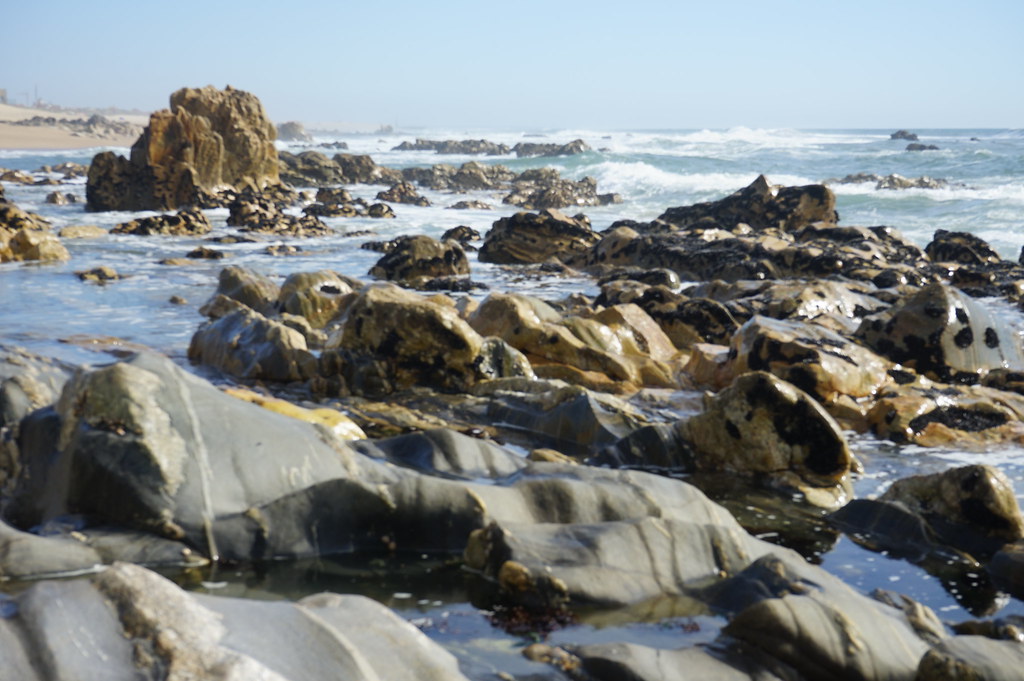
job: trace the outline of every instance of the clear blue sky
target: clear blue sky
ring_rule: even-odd
[[[17,104],[34,95],[63,106],[116,106],[149,111],[166,107],[169,94],[182,86],[231,85],[258,95],[273,121],[346,122],[476,128],[726,128],[736,126],[810,128],[876,127],[1024,127],[1024,3],[1020,0],[869,0],[663,1],[643,0],[600,2],[575,0],[342,2],[299,0],[288,2],[194,2],[25,0],[5,3],[0,51],[0,85]]]

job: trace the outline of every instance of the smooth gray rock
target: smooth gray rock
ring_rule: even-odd
[[[0,662],[5,678],[20,681],[140,681],[152,679],[222,681],[323,681],[432,680],[465,679],[453,657],[385,607],[364,597],[324,594],[308,597],[297,603],[256,601],[188,594],[169,581],[141,567],[118,563],[89,580],[39,582],[4,605],[18,614],[0,620]]]

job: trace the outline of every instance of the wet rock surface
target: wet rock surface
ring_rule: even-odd
[[[473,604],[501,622],[548,632],[589,612],[628,622],[697,618],[711,628],[699,643],[542,643],[528,652],[536,678],[917,678],[1010,668],[1017,650],[973,635],[952,636],[931,610],[896,594],[861,594],[784,545],[817,560],[844,533],[866,547],[925,568],[950,589],[972,590],[963,606],[985,615],[1007,593],[1021,594],[1022,522],[1011,482],[994,468],[973,465],[896,481],[878,498],[853,499],[861,464],[851,455],[851,433],[932,447],[1024,442],[1020,337],[981,294],[1018,301],[1023,270],[971,235],[942,231],[922,250],[888,227],[842,227],[826,186],[775,187],[760,179],[721,201],[668,209],[653,222],[622,221],[595,233],[588,218],[547,210],[500,218],[485,237],[478,259],[523,277],[556,273],[591,278],[601,292],[557,300],[504,292],[417,293],[390,283],[365,283],[340,272],[224,267],[188,350],[194,374],[153,352],[73,369],[13,350],[0,365],[0,578],[19,580],[101,571],[89,580],[40,582],[3,602],[19,614],[3,619],[1,659],[27,678],[68,678],[79,654],[65,643],[77,617],[90,616],[108,679],[185,668],[208,678],[304,678],[307,671],[357,678],[494,678],[463,669],[398,618],[362,600],[326,595],[278,605],[186,594],[136,565],[263,569],[273,561],[346,555],[439,556],[474,583]],[[361,156],[304,154],[280,160],[301,186],[319,186],[315,203],[290,190],[233,191],[202,204],[225,208],[231,228],[276,236],[325,235],[323,219],[394,214],[385,204],[369,206],[341,184],[399,186],[397,204],[423,186],[435,191],[513,191],[514,172],[479,163],[394,171]],[[456,289],[469,271],[468,246],[480,233],[466,223],[437,240],[420,234],[366,243],[383,254],[369,275],[425,290]],[[203,208],[137,222],[123,233],[199,234]],[[517,193],[535,182],[557,191],[557,173],[525,171]],[[318,642],[300,658],[293,643],[308,636]]]

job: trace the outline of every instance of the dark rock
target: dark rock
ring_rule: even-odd
[[[0,231],[13,232],[24,230],[29,230],[43,232],[50,232],[52,225],[47,220],[37,214],[26,211],[15,204],[5,200],[0,200]]]
[[[359,282],[329,270],[322,270],[315,272],[300,272],[289,275],[281,287],[277,300],[279,309],[283,312],[305,318],[314,329],[322,329],[339,314],[345,303],[350,301],[349,294],[361,286]]]
[[[344,181],[340,184],[382,184],[391,185],[400,183],[403,179],[400,171],[377,165],[369,155],[337,154],[332,158],[341,170]]]
[[[389,190],[380,192],[376,196],[376,200],[383,201],[421,206],[429,206],[430,202],[424,197],[418,194],[413,186],[406,182],[401,182],[392,186]]]
[[[966,232],[952,232],[945,230],[938,230],[934,233],[933,240],[925,247],[925,253],[933,262],[942,263],[958,263],[966,265],[981,265],[999,263],[1003,260],[994,249],[980,237]]]
[[[67,205],[77,203],[79,199],[76,195],[69,193],[71,192],[66,193],[55,191],[47,195],[45,201],[47,204],[56,205]]]
[[[589,177],[576,181],[558,178],[556,171],[553,177],[542,175],[534,177],[528,170],[513,181],[513,192],[503,197],[503,203],[531,210],[539,210],[549,208],[580,207],[605,205],[618,202],[615,195],[597,195],[597,181]]]
[[[1004,545],[1024,538],[1024,522],[1010,480],[997,469],[986,465],[970,465],[930,475],[915,476],[898,480],[880,497],[881,501],[899,502],[926,521],[941,542],[980,557],[988,556]]]
[[[838,219],[833,192],[823,185],[809,185],[805,187],[771,187],[763,174],[747,187],[719,201],[669,209],[658,218],[678,229],[683,229],[702,222],[708,222],[730,229],[739,223],[747,224],[756,229],[775,228],[788,232],[796,232],[806,226],[816,222],[836,223]]]
[[[86,193],[89,210],[168,210],[195,203],[203,192],[211,192],[225,186],[259,189],[279,182],[278,159],[274,144],[275,132],[258,99],[249,93],[227,87],[222,91],[208,86],[201,89],[183,88],[170,95],[170,108],[152,114],[148,125],[132,148],[130,160],[106,151],[94,157],[90,167]]]
[[[487,363],[482,359],[487,351],[484,339],[460,317],[454,307],[441,305],[391,284],[375,284],[363,288],[347,310],[341,327],[329,341],[328,348],[339,351],[320,360],[326,376],[331,374],[331,362],[338,360],[347,382],[358,394],[374,392],[386,393],[419,385],[443,391],[465,392],[478,381],[498,377],[486,374]],[[346,353],[362,360],[377,382],[374,387],[351,373],[360,363],[346,357]],[[532,375],[524,358],[520,357],[512,375]]]
[[[825,404],[833,402],[841,395],[858,398],[872,396],[887,380],[886,372],[892,365],[882,357],[835,332],[817,325],[801,321],[776,320],[756,314],[737,331],[731,341],[728,368],[730,375],[739,375],[747,371],[767,371],[813,395]]]
[[[754,372],[740,375],[731,385],[714,396],[705,397],[704,411],[679,424],[680,433],[692,449],[696,471],[720,472],[769,478],[772,485],[802,492],[810,504],[828,508],[843,505],[852,494],[849,475],[854,465],[851,453],[839,426],[810,395],[768,373]]]
[[[600,239],[590,228],[589,220],[582,216],[571,218],[556,210],[550,209],[535,213],[520,212],[511,217],[500,219],[494,223],[479,251],[479,259],[483,262],[506,264],[539,263],[554,257],[564,257],[584,252],[596,244]]]
[[[117,281],[123,277],[113,268],[108,266],[101,266],[88,270],[76,271],[75,274],[78,278],[84,281],[91,281],[99,283],[105,283],[109,281]]]
[[[504,155],[511,151],[507,145],[494,143],[483,139],[473,140],[430,140],[417,138],[414,142],[404,142],[394,147],[391,151],[434,151],[439,154],[453,155],[458,154],[471,154]]]
[[[149,217],[138,218],[129,222],[118,224],[109,232],[113,234],[128,234],[144,236],[157,235],[182,236],[191,236],[205,234],[213,230],[204,212],[196,208],[189,208],[174,214],[160,215]]]
[[[441,238],[442,241],[453,240],[459,243],[465,250],[471,241],[479,241],[481,237],[480,233],[473,228],[465,225],[460,225],[446,231]]]
[[[561,145],[553,143],[533,143],[519,142],[512,149],[518,158],[539,156],[546,157],[566,156],[580,154],[593,149],[581,139],[576,139],[571,142]]]
[[[231,265],[222,269],[219,274],[218,286],[211,301],[218,296],[224,296],[240,303],[262,314],[269,314],[274,311],[280,292],[280,287],[267,277],[249,269],[235,265]],[[207,315],[206,308],[210,303],[199,311]]]
[[[916,151],[926,151],[939,150],[939,147],[935,145],[915,143],[907,144],[906,151],[918,152]]]
[[[890,137],[891,140],[897,140],[918,141],[918,135],[910,132],[906,130],[901,129],[891,134]]]
[[[440,241],[424,235],[397,237],[384,255],[368,273],[373,277],[395,281],[417,287],[423,280],[469,274],[470,269],[468,260],[463,249],[456,241],[448,240]]]
[[[278,152],[280,168],[279,172],[281,180],[295,186],[314,186],[319,187],[332,186],[344,183],[347,179],[339,164],[318,151],[308,150],[296,155],[285,151]]]
[[[197,247],[186,254],[186,257],[194,259],[203,259],[214,260],[226,258],[226,252],[204,247]]]

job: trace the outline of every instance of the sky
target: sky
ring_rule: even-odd
[[[326,123],[479,129],[721,129],[742,126],[757,128],[1022,128],[1024,121],[1024,3],[1019,0],[859,0],[850,3],[833,0],[663,0],[522,0],[499,2],[450,0],[370,2],[296,0],[277,2],[104,0],[99,3],[41,0],[5,3],[0,51],[0,84],[13,104],[26,104],[38,98],[66,107],[115,107],[149,112],[167,107],[170,93],[184,86],[229,85],[256,94],[275,123],[297,119],[310,127]]]

